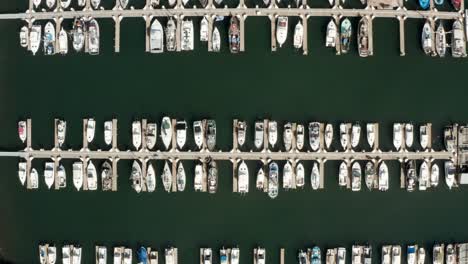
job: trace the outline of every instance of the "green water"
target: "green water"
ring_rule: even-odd
[[[50,148],[53,143],[53,118],[60,117],[68,120],[67,148],[80,149],[82,117],[94,116],[100,124],[105,120],[115,117],[119,119],[119,149],[130,147],[130,124],[136,117],[160,121],[164,114],[191,121],[201,118],[215,118],[218,126],[218,147],[225,150],[231,147],[232,118],[246,119],[252,129],[254,119],[266,117],[281,121],[292,120],[304,123],[311,120],[338,122],[354,120],[381,122],[381,148],[391,148],[391,121],[434,122],[434,135],[439,135],[444,124],[468,120],[467,95],[465,81],[467,67],[466,60],[441,59],[425,57],[419,47],[420,30],[424,21],[407,19],[406,36],[406,57],[399,57],[398,24],[396,20],[376,19],[374,25],[374,58],[359,59],[353,43],[353,52],[345,56],[335,56],[333,51],[323,47],[326,18],[309,18],[309,56],[295,54],[290,44],[276,53],[270,53],[270,20],[263,18],[248,18],[246,22],[246,53],[235,56],[227,53],[209,54],[204,45],[197,42],[195,52],[151,56],[144,53],[144,19],[125,19],[122,24],[121,54],[113,54],[113,21],[101,21],[102,55],[97,57],[72,54],[65,57],[32,56],[19,46],[17,33],[21,25],[21,21],[1,21],[0,60],[0,149],[15,150],[22,148],[16,133],[16,121],[26,117],[33,118],[33,140],[35,148]],[[384,243],[419,243],[429,247],[435,241],[464,241],[468,239],[468,230],[465,225],[468,214],[466,187],[449,192],[443,185],[434,191],[409,193],[399,189],[398,162],[390,162],[391,178],[390,192],[384,193],[363,191],[358,193],[337,189],[337,162],[326,162],[325,191],[314,192],[310,190],[283,192],[274,201],[252,188],[245,198],[232,193],[231,167],[228,161],[220,164],[220,187],[216,195],[193,192],[191,187],[184,193],[165,194],[159,181],[158,191],[151,194],[135,194],[129,186],[130,161],[119,161],[119,191],[114,193],[72,191],[71,180],[66,191],[46,191],[41,180],[42,189],[35,191],[25,191],[20,185],[16,175],[17,159],[0,159],[0,253],[14,263],[38,263],[37,244],[41,242],[80,243],[84,249],[83,263],[93,263],[95,243],[110,246],[125,245],[135,248],[142,244],[162,249],[169,244],[179,247],[179,263],[196,263],[200,247],[240,246],[242,263],[251,263],[253,246],[261,245],[267,248],[267,263],[279,263],[279,247],[286,248],[286,263],[295,263],[297,249],[319,244],[322,248],[369,241],[376,247]],[[19,12],[26,9],[27,1],[2,0],[0,4],[0,12]],[[91,148],[103,147],[102,128],[99,124],[97,141]],[[42,173],[44,160],[34,160],[33,164]],[[192,173],[194,164],[189,162],[184,165]],[[67,171],[71,176],[71,161],[66,161]],[[374,252],[375,262],[380,253],[375,247]],[[249,163],[251,173],[258,164]],[[188,186],[192,186],[193,180],[189,172]],[[163,167],[158,163],[158,175]],[[305,163],[309,172],[311,164]]]

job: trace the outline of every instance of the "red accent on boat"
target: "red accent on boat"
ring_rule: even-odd
[[[456,10],[460,10],[461,4],[461,0],[451,0],[452,5],[453,5]]]

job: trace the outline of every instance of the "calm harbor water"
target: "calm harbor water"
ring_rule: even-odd
[[[102,55],[95,57],[73,54],[63,57],[32,56],[18,45],[18,33],[22,21],[0,21],[0,118],[2,125],[0,132],[0,150],[16,150],[22,147],[16,135],[16,121],[26,117],[33,118],[33,140],[35,148],[50,148],[53,143],[53,117],[61,117],[68,121],[67,147],[79,149],[82,139],[81,117],[94,116],[99,123],[116,116],[119,120],[119,149],[130,147],[130,125],[134,118],[147,118],[159,121],[164,114],[190,121],[206,117],[215,118],[218,125],[218,146],[223,149],[230,149],[232,118],[247,119],[252,129],[254,119],[266,117],[280,121],[293,120],[303,122],[318,120],[337,122],[352,120],[381,122],[381,149],[391,148],[391,121],[434,122],[434,135],[439,135],[443,124],[468,121],[468,110],[465,106],[468,98],[464,77],[468,68],[466,60],[442,59],[424,57],[419,42],[423,20],[406,20],[406,57],[399,57],[398,24],[396,20],[374,19],[374,58],[360,59],[355,51],[345,56],[335,56],[333,51],[323,48],[325,28],[328,18],[309,18],[309,56],[302,56],[291,50],[291,34],[285,47],[273,55],[270,51],[270,21],[265,18],[248,18],[246,24],[246,53],[235,56],[224,52],[220,54],[208,54],[205,44],[196,42],[196,51],[189,53],[169,53],[153,56],[144,53],[144,19],[125,19],[122,24],[121,54],[113,53],[113,20],[101,21]],[[196,263],[200,247],[240,246],[242,264],[252,260],[252,247],[259,245],[266,247],[268,263],[279,263],[279,247],[286,247],[286,263],[295,263],[296,250],[317,244],[324,248],[368,241],[379,247],[383,243],[420,243],[427,247],[435,241],[468,241],[468,230],[464,225],[468,216],[467,189],[463,187],[449,192],[444,185],[433,191],[409,193],[399,189],[399,168],[396,162],[390,163],[391,177],[390,192],[384,193],[363,191],[358,193],[337,189],[338,162],[326,162],[326,189],[317,193],[310,190],[281,192],[276,200],[271,200],[264,194],[252,189],[245,198],[232,193],[231,167],[229,163],[220,163],[220,187],[216,195],[193,192],[191,187],[184,193],[165,194],[159,181],[158,191],[152,194],[135,194],[128,183],[131,163],[123,160],[119,164],[119,191],[115,193],[91,192],[75,192],[69,180],[69,188],[62,191],[48,191],[43,187],[37,191],[27,191],[20,187],[16,172],[18,159],[0,159],[0,253],[13,263],[38,263],[37,246],[38,242],[79,243],[84,247],[83,263],[93,263],[94,245],[99,243],[108,246],[127,245],[135,248],[142,244],[159,248],[171,245],[179,247],[179,263]],[[28,1],[0,0],[0,12],[20,12],[26,9]],[[99,125],[97,141],[92,148],[103,146],[102,129]],[[44,160],[35,160],[34,165],[42,173]],[[191,173],[195,164],[187,162],[185,166]],[[71,162],[66,161],[68,172],[71,175]],[[257,164],[249,163],[251,174]],[[379,250],[374,250],[375,261],[380,255]],[[193,186],[190,172],[187,186]],[[163,168],[157,164],[158,175]]]

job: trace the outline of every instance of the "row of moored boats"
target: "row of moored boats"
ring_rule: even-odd
[[[423,27],[421,39],[422,47],[426,55],[445,57],[447,54],[447,48],[450,47],[452,56],[453,57],[457,58],[466,56],[466,43],[465,34],[462,22],[458,19],[453,22],[451,32],[446,32],[443,21],[439,22],[435,31],[435,33],[430,21],[426,21]],[[449,45],[446,38],[449,33],[451,37],[450,43]]]

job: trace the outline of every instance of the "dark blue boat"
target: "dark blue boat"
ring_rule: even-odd
[[[145,247],[140,247],[137,252],[137,256],[138,264],[148,264],[148,256],[147,251]]]

